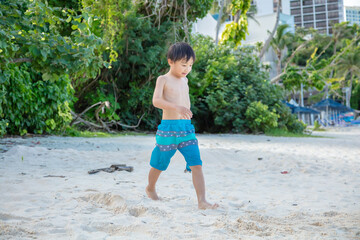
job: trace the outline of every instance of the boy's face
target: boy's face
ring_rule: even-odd
[[[171,68],[171,72],[178,77],[186,77],[191,70],[192,69],[193,61],[194,63],[193,58],[190,58],[187,62],[186,59],[182,59],[175,62],[171,61],[173,60],[168,59],[168,62]]]

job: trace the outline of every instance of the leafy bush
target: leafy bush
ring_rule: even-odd
[[[285,105],[286,104],[280,103],[276,103],[273,107],[276,111],[279,116],[278,124],[278,128],[294,133],[301,133],[305,130],[306,126],[306,125],[299,121],[297,116],[294,114],[292,114],[290,108]]]
[[[0,137],[6,134],[7,131],[6,130],[8,126],[8,120],[3,119],[1,120],[0,121]]]
[[[189,76],[190,92],[192,95],[192,107],[194,114],[195,123],[200,131],[215,132],[240,132],[248,130],[249,128],[246,122],[245,112],[250,104],[255,101],[260,101],[266,103],[271,109],[276,103],[280,103],[282,96],[282,92],[278,86],[271,84],[267,81],[268,75],[262,68],[260,61],[253,52],[253,48],[249,47],[236,47],[231,43],[215,46],[212,39],[199,35],[194,37],[193,41],[193,45],[197,58],[192,71]]]
[[[268,106],[264,104],[259,101],[255,102],[252,102],[247,109],[245,114],[247,122],[246,122],[250,129],[254,132],[265,132],[269,130],[278,126],[278,122],[277,122],[279,115],[277,115],[275,110],[274,108],[272,112],[268,110]]]
[[[38,133],[40,134],[45,132],[49,133],[61,130],[71,119],[71,117],[69,105],[73,91],[70,84],[70,80],[67,75],[59,76],[58,79],[54,79],[43,81],[41,74],[32,71],[29,63],[24,63],[19,66],[11,63],[6,70],[0,70],[0,117],[2,120],[0,123],[0,130],[2,135],[6,133],[23,135],[29,132]]]

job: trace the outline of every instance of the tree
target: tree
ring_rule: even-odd
[[[354,34],[354,28],[350,27],[348,24],[348,22],[341,22],[343,23],[335,24],[333,27],[332,41],[333,43],[333,55],[336,55],[337,49],[340,44],[343,46],[344,44],[344,40],[347,39],[351,39],[351,38]],[[325,85],[325,93],[323,98],[327,98],[328,96],[328,91],[330,86],[329,84],[331,83],[329,83]],[[334,73],[334,69],[332,69],[329,76],[330,80],[332,78]]]
[[[277,14],[274,28],[272,32],[270,34],[267,40],[266,40],[264,45],[261,50],[259,54],[259,58],[261,59],[264,55],[269,46],[270,42],[273,38],[276,31],[277,30],[280,18],[281,6],[281,0],[279,0],[278,3],[277,10]]]
[[[250,8],[251,4],[251,0],[232,0],[230,7],[231,9],[231,13],[234,17],[234,21],[230,23],[225,26],[225,29],[222,34],[222,42],[226,43],[227,42],[233,42],[237,45],[240,45],[242,40],[244,40],[246,36],[246,32],[248,35],[247,25],[248,27],[247,18],[247,13]]]
[[[341,80],[342,84],[341,85],[349,88],[348,95],[346,99],[346,106],[350,108],[350,104],[351,94],[354,78],[356,77],[360,80],[360,47],[356,47],[358,48],[352,49],[341,57],[338,62],[336,68],[338,72],[338,74],[344,76]]]
[[[14,134],[39,133],[59,131],[63,129],[71,119],[70,109],[73,99],[73,89],[71,85],[72,80],[80,78],[96,76],[100,68],[106,64],[102,57],[105,47],[102,40],[91,31],[94,21],[92,16],[79,13],[71,9],[64,9],[57,7],[53,7],[45,1],[35,0],[2,0],[0,6],[0,135],[5,133]]]
[[[282,25],[281,25],[277,28],[275,37],[270,41],[270,44],[274,51],[277,57],[277,74],[279,75],[281,72],[281,61],[283,56],[282,52],[285,48],[290,42],[292,34],[290,32],[286,32],[286,28],[287,28],[290,26],[286,24]]]

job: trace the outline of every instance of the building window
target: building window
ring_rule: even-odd
[[[339,22],[338,18],[337,20],[329,20],[328,22],[329,26],[331,26],[337,23],[339,23]]]
[[[325,4],[326,2],[326,0],[315,0],[315,4]]]
[[[312,13],[313,12],[313,8],[311,7],[306,7],[308,8],[303,8],[303,13]]]
[[[320,14],[316,14],[316,20],[325,20],[326,18],[326,14],[324,13]]]
[[[311,27],[312,29],[314,27],[314,23],[304,23],[304,27],[309,28]]]
[[[299,9],[291,9],[291,15],[297,15],[301,14],[301,10]]]
[[[292,7],[296,7],[300,6],[300,1],[298,0],[299,1],[294,1],[290,2],[290,6]]]
[[[303,16],[304,23],[306,21],[313,21],[314,20],[314,16],[312,15],[305,15],[307,16]]]
[[[322,6],[317,6],[315,7],[316,13],[321,12],[327,11],[326,10],[326,9],[324,5]]]
[[[332,5],[328,5],[327,10],[328,8],[328,11],[334,10],[338,10],[339,9],[337,4],[330,4]]]
[[[303,0],[303,6],[306,6],[313,5],[313,1],[311,0]]]
[[[321,21],[323,22],[316,22],[316,26],[317,28],[326,27],[326,21]]]
[[[339,17],[339,13],[337,12],[329,12],[328,14],[328,18],[338,18]]]
[[[338,0],[327,0],[328,3],[338,3],[340,1]]]

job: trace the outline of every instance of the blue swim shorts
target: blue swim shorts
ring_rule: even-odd
[[[191,171],[190,166],[202,165],[202,161],[200,157],[200,154],[198,145],[198,141],[195,136],[195,129],[190,120],[184,119],[178,120],[162,120],[160,124],[156,133],[156,145],[152,153],[150,163],[151,166],[161,171],[165,171],[170,163],[170,160],[176,152],[178,149],[184,157],[186,162],[186,170]]]

